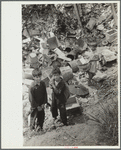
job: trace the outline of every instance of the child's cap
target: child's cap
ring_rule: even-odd
[[[35,77],[36,76],[41,76],[42,75],[42,71],[39,69],[35,69],[32,71],[32,75]]]
[[[61,72],[60,70],[57,66],[56,68],[53,68],[52,72],[53,76],[55,74],[59,74],[60,76]]]

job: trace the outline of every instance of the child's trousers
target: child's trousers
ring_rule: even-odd
[[[35,129],[35,121],[37,117],[37,126],[41,126],[39,127],[43,128],[44,118],[45,120],[45,114],[44,110],[40,111],[37,110],[37,108],[35,109],[33,109],[31,113],[30,120],[30,129]]]
[[[66,108],[65,104],[61,104],[57,106],[58,107],[53,106],[52,105],[51,110],[53,118],[56,118],[58,115],[58,108],[60,112],[60,116],[63,124],[66,125],[67,123],[67,119]]]

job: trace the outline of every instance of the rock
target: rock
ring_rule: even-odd
[[[102,31],[103,29],[104,31],[104,26],[105,25],[101,24],[97,26],[97,29]]]

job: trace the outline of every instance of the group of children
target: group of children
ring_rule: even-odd
[[[30,122],[30,129],[33,130],[35,129],[35,120],[37,120],[37,128],[36,126],[37,131],[43,130],[43,125],[45,117],[45,113],[44,109],[46,104],[48,103],[47,96],[46,86],[44,82],[41,79],[42,73],[40,69],[37,69],[33,70],[32,74],[34,81],[31,85],[29,89],[29,100],[31,104]],[[52,93],[52,98],[51,111],[53,119],[54,120],[56,120],[58,115],[58,108],[60,113],[60,117],[61,119],[63,124],[67,126],[67,122],[66,107],[66,97],[64,93],[66,86],[64,81],[61,75],[60,69],[58,68],[53,68],[52,73],[53,76],[51,81],[50,82],[50,88],[51,88],[53,92]]]

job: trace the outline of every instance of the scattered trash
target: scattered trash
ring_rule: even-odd
[[[58,58],[68,61],[71,61],[71,59],[66,57],[65,54],[59,49],[57,48],[53,50],[58,56]]]
[[[23,79],[22,83],[23,91],[22,97],[23,99],[23,107],[27,107],[23,110],[25,111],[24,116],[27,114],[30,109],[30,104],[28,98],[28,88],[33,81],[32,73],[33,69],[38,68],[42,70],[42,79],[46,85],[48,97],[48,101],[51,105],[52,101],[52,89],[49,88],[49,82],[52,76],[51,72],[53,68],[59,67],[63,78],[69,85],[68,85],[70,92],[70,96],[67,102],[66,106],[67,112],[79,109],[82,104],[87,106],[87,102],[89,106],[90,101],[98,102],[94,98],[96,94],[92,94],[93,89],[92,87],[88,87],[87,83],[90,75],[86,72],[90,70],[95,73],[92,79],[92,83],[97,84],[95,83],[108,78],[108,67],[107,63],[112,61],[117,60],[118,46],[118,41],[117,22],[117,12],[115,9],[116,7],[111,4],[107,4],[103,5],[99,4],[95,5],[90,3],[88,4],[68,4],[63,6],[61,10],[62,15],[66,9],[67,16],[59,15],[53,13],[53,20],[50,15],[44,16],[44,11],[42,16],[36,14],[32,14],[31,19],[32,23],[29,23],[25,25],[22,31],[22,51],[23,73],[22,71]],[[51,116],[46,116],[46,120],[52,120]],[[67,140],[67,136],[64,136],[63,139]],[[27,123],[30,124],[30,118]],[[93,63],[94,57],[96,62]],[[98,83],[100,87],[100,83]],[[54,125],[54,129],[56,128]]]
[[[79,101],[83,103],[88,103],[89,99],[80,97],[78,100]]]
[[[29,68],[28,69],[24,69],[23,72],[23,79],[33,79],[32,74],[33,69]]]
[[[73,74],[72,69],[68,66],[64,67],[60,67],[60,70],[64,80],[67,81],[68,81],[73,78]]]
[[[78,47],[79,47],[81,52],[85,50],[86,50],[87,47],[87,43],[81,38],[79,38],[76,43],[77,43]]]
[[[73,72],[77,72],[79,70],[78,65],[78,60],[74,60],[68,63],[71,68],[72,68]]]
[[[71,51],[71,52],[66,55],[69,59],[73,60],[76,59],[77,55],[77,52],[74,50]]]
[[[112,31],[108,31],[106,34],[106,40],[110,43],[111,43],[116,40],[117,40],[117,35],[118,35],[116,30],[110,30]]]
[[[25,39],[21,42],[23,42],[23,44],[31,41],[30,37],[26,39]]]
[[[59,43],[57,37],[52,37],[48,39],[47,42],[49,46],[50,49],[52,50],[59,47]]]
[[[92,30],[96,24],[96,19],[94,18],[90,18],[89,22],[87,23],[86,28],[89,28],[87,29]]]
[[[34,80],[24,79],[22,83],[28,86],[29,86],[33,83],[31,82],[34,82]]]
[[[78,95],[82,97],[84,97],[88,95],[89,93],[89,91],[84,85],[80,84],[76,86],[77,90],[77,95]]]
[[[84,86],[81,84],[77,85],[69,85],[69,89],[71,94],[76,95],[83,97],[84,97],[89,94],[89,90]]]
[[[98,82],[102,80],[104,80],[108,77],[107,76],[105,73],[101,73],[99,70],[95,73],[97,74],[93,77],[93,81],[94,79],[97,83]]]
[[[117,58],[116,53],[109,50],[111,48],[107,47],[97,47],[97,53],[100,53],[101,51],[101,53],[104,57],[107,63],[108,62],[118,59]]]
[[[79,105],[77,100],[76,100],[75,96],[71,96],[68,100],[66,104],[66,109],[68,114],[69,111],[73,111],[75,109],[79,109],[80,107],[80,105]]]

